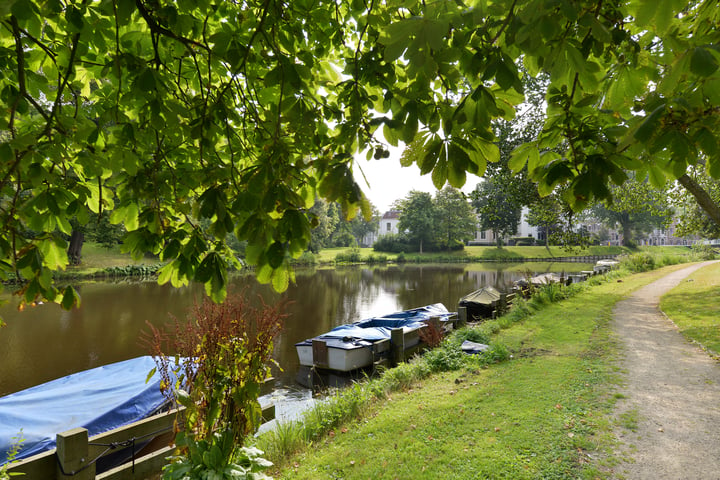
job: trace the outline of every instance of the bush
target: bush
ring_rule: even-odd
[[[716,258],[717,254],[715,250],[711,245],[707,244],[695,244],[691,246],[691,253],[690,255],[693,260],[701,261],[708,260],[712,260]]]
[[[370,254],[369,256],[365,257],[364,262],[370,264],[383,263],[387,263],[387,256],[385,255],[378,255]]]
[[[358,248],[353,248],[348,251],[342,252],[337,254],[335,258],[335,263],[361,263],[362,259],[360,251]]]
[[[282,305],[253,307],[245,297],[233,293],[220,305],[207,299],[193,307],[185,321],[174,320],[174,324],[161,330],[149,324],[150,332],[144,334],[144,342],[156,360],[157,370],[162,376],[165,394],[187,409],[181,421],[183,431],[176,436],[176,443],[181,449],[180,456],[175,457],[173,465],[166,467],[165,478],[180,479],[184,467],[190,465],[197,472],[210,472],[234,467],[246,439],[256,432],[261,422],[261,409],[258,399],[261,386],[269,378],[274,339],[279,332],[285,315],[280,312]],[[198,474],[195,478],[224,478]],[[211,464],[205,459],[210,455]]]
[[[373,245],[373,250],[377,252],[384,252],[397,253],[416,250],[404,236],[393,234],[387,234],[378,238]]]
[[[655,260],[655,256],[647,252],[642,252],[633,254],[626,257],[621,260],[621,265],[632,273],[639,273],[652,270],[656,268]]]
[[[300,265],[317,265],[318,261],[317,255],[313,254],[310,250],[304,252],[299,258],[293,260],[293,264]]]
[[[516,246],[533,246],[537,243],[533,237],[515,237],[510,240],[511,244],[513,244]]]

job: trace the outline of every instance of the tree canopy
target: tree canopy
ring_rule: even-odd
[[[46,297],[70,306],[78,300],[72,288],[59,293],[52,284],[52,271],[66,266],[65,242],[73,219],[84,224],[94,212],[126,226],[125,248],[136,256],[150,251],[166,262],[159,280],[181,286],[191,280],[202,282],[215,300],[224,299],[227,265],[236,262],[224,241],[229,232],[247,243],[247,261],[256,268],[258,278],[283,290],[292,278],[289,258],[300,255],[311,240],[309,210],[318,196],[341,204],[347,217],[371,210],[351,172],[353,154],[365,150],[379,159],[388,155],[373,135],[379,128],[391,144],[418,142],[417,154],[404,158],[432,176],[435,186],[462,186],[467,172],[482,174],[487,164],[500,158],[491,123],[496,118],[511,119],[523,98],[518,63],[532,75],[548,74],[547,118],[539,138],[516,149],[509,164],[516,171],[526,167],[544,195],[565,184],[566,200],[577,209],[611,195],[611,184],[623,184],[628,169],[658,185],[684,175],[689,166],[701,161],[712,178],[720,178],[720,51],[720,13],[715,0],[622,1],[618,0],[480,0],[475,1],[271,0],[236,2],[205,0],[11,0],[0,2],[0,96],[5,107],[0,115],[0,270],[26,278],[24,298]],[[552,149],[564,143],[564,154]]]

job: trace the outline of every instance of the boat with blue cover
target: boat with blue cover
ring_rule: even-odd
[[[421,342],[419,333],[433,317],[441,322],[446,321],[456,314],[449,312],[443,304],[437,303],[431,305],[366,319],[353,323],[339,326],[324,334],[299,342],[295,344],[301,366],[316,367],[343,372],[348,372],[372,365],[374,360],[389,353],[391,333],[393,329],[403,329],[406,349],[417,346]]]
[[[80,427],[87,429],[89,437],[136,422],[168,408],[170,402],[161,391],[161,377],[157,372],[148,379],[148,375],[156,366],[153,357],[144,356],[76,373],[18,392],[0,398],[0,465],[7,463],[9,454],[15,446],[20,446],[14,460],[21,460],[55,448],[56,434]]]

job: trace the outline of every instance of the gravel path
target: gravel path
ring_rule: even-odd
[[[682,269],[636,291],[633,295],[617,304],[614,310],[614,329],[624,347],[624,354],[620,366],[625,375],[620,392],[626,397],[618,402],[615,415],[620,425],[616,433],[622,443],[621,453],[627,461],[614,467],[613,471],[617,479],[660,479],[707,480],[720,479],[720,364],[682,337],[675,325],[658,309],[659,298],[693,272],[712,262],[705,262]],[[636,431],[626,429],[637,419]]]

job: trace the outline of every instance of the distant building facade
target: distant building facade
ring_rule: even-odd
[[[525,237],[532,238],[537,241],[539,238],[539,232],[538,227],[531,226],[527,221],[529,209],[524,206],[521,212],[521,218],[517,228],[517,233],[514,235],[502,238],[503,244],[508,244],[511,238]],[[497,245],[497,238],[495,234],[492,230],[482,230],[480,226],[480,219],[478,215],[477,227],[474,238],[467,243],[470,245]]]

